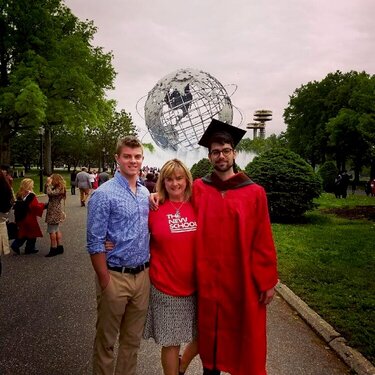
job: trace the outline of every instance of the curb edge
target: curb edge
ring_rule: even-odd
[[[291,290],[285,285],[279,282],[276,287],[277,292],[301,317],[319,336],[321,336],[343,361],[353,370],[359,375],[375,375],[375,368],[370,361],[365,358],[361,353],[347,345],[345,339],[336,330],[311,308]]]

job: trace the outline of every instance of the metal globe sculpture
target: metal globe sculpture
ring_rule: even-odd
[[[176,150],[180,147],[189,150],[197,149],[199,140],[210,123],[212,118],[231,124],[233,119],[233,109],[230,98],[222,84],[208,73],[199,70],[187,69],[180,69],[159,80],[149,93],[145,105],[145,119],[146,125],[154,141],[162,148],[168,148]]]

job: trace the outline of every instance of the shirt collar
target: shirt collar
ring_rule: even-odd
[[[114,176],[119,183],[124,187],[128,189],[130,189],[130,186],[128,180],[122,175],[120,171],[116,171],[115,176]],[[139,179],[139,177],[136,182],[136,184],[137,188],[142,185]]]

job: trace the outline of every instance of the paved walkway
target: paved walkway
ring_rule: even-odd
[[[45,258],[49,247],[48,235],[37,241],[39,253],[34,255],[9,256],[3,258],[3,276],[0,281],[0,375],[62,375],[89,374],[91,370],[91,350],[95,324],[95,308],[94,277],[89,258],[85,250],[85,236],[86,208],[80,208],[79,197],[69,195],[66,203],[67,219],[63,226],[65,254],[52,258]],[[268,368],[269,375],[329,375],[350,374],[349,369],[324,342],[301,319],[279,295],[269,308],[268,333],[269,337]],[[160,348],[152,342],[143,342],[139,357],[138,375],[162,375],[160,363]],[[201,374],[201,363],[196,359],[188,370],[187,375]],[[44,232],[47,225],[41,221]]]

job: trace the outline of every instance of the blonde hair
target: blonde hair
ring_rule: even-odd
[[[168,193],[165,187],[165,179],[173,175],[177,170],[181,170],[185,174],[186,182],[186,187],[184,196],[184,200],[190,200],[192,193],[192,187],[193,179],[191,173],[184,163],[177,159],[173,159],[166,162],[161,169],[156,185],[156,191],[158,192],[159,198],[160,203],[164,203],[165,200],[169,198]]]
[[[21,181],[19,189],[16,195],[16,198],[19,199],[23,199],[27,192],[31,192],[33,193],[34,182],[33,180],[29,178],[26,178]]]
[[[66,197],[66,183],[63,177],[59,174],[53,174],[50,176],[51,180],[51,185],[55,188],[56,188],[60,189],[64,196],[64,200]]]

